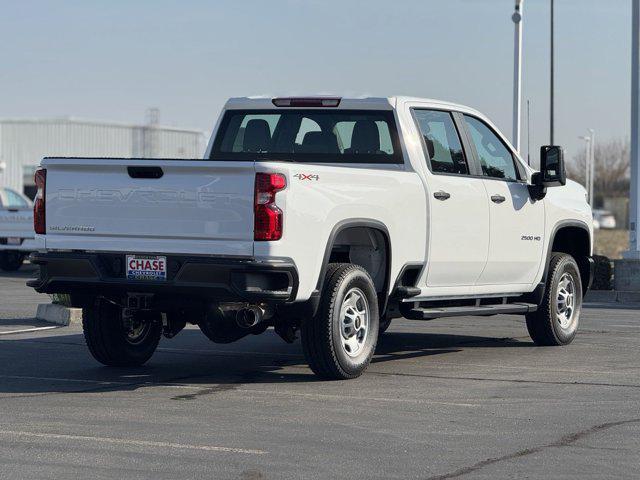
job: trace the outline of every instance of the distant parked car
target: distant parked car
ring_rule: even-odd
[[[14,271],[20,268],[25,258],[30,252],[35,250],[32,203],[29,198],[11,189],[0,187],[0,270],[9,271]]]
[[[593,211],[594,228],[607,229],[615,229],[617,225],[615,217],[611,211],[597,209]]]

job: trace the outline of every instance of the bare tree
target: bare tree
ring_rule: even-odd
[[[627,196],[629,192],[630,158],[630,145],[629,140],[614,139],[606,142],[597,143],[595,150],[595,172],[594,183],[595,197],[599,198],[615,196]],[[583,150],[574,156],[572,161],[567,163],[567,176],[585,186],[586,174],[586,151]]]

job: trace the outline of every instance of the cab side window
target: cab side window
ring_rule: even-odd
[[[427,151],[432,173],[469,174],[468,166],[456,127],[450,112],[433,110],[415,109],[414,114],[422,136]]]
[[[519,179],[514,158],[510,151],[498,136],[482,121],[474,117],[464,115],[467,127],[476,150],[483,174],[488,177],[497,178],[509,181],[516,181]]]

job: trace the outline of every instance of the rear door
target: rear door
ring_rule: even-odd
[[[428,177],[428,193],[429,231],[426,285],[432,287],[474,286],[486,263],[489,241],[489,209],[485,187],[482,179],[472,176],[472,165],[463,149],[457,115],[447,111],[415,108],[413,114],[421,134],[421,138],[430,173]]]
[[[544,218],[544,202],[533,200],[530,196],[524,173],[518,168],[514,154],[509,147],[487,123],[476,117],[465,115],[464,119],[475,154],[482,171],[487,194],[490,214],[490,238],[487,264],[478,281],[478,285],[527,285],[533,283],[539,268],[543,252]]]
[[[46,199],[46,248],[51,249],[73,249],[105,251],[246,256],[253,256],[253,205],[255,170],[253,162],[229,162],[194,160],[128,159],[45,159],[42,164],[47,170]]]

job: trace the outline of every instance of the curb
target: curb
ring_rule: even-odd
[[[585,296],[585,302],[600,303],[640,303],[640,292],[638,291],[595,290],[589,290]]]
[[[36,318],[39,320],[63,326],[78,325],[82,323],[82,309],[76,308],[68,308],[58,304],[39,304],[37,309]]]
[[[622,303],[636,303],[640,302],[640,292],[636,291],[617,291],[617,302]]]

